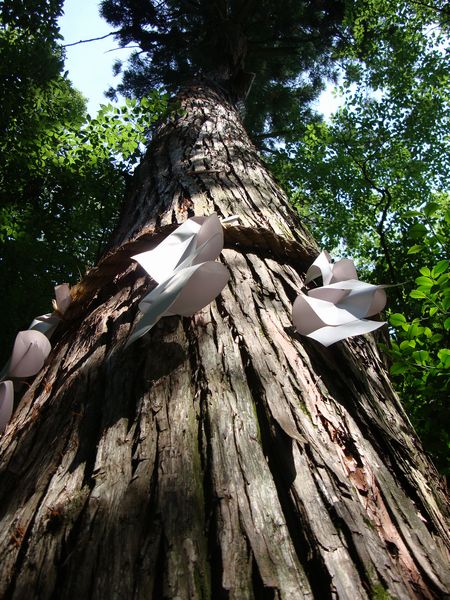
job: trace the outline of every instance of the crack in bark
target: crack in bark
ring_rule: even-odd
[[[264,388],[252,363],[252,356],[238,332],[231,316],[226,310],[219,298],[217,304],[222,318],[228,318],[233,336],[237,340],[242,363],[244,367],[247,382],[253,398],[261,436],[261,444],[272,475],[289,532],[298,557],[304,568],[315,597],[325,600],[332,597],[330,590],[331,581],[324,565],[312,542],[313,538],[306,533],[308,525],[296,508],[289,494],[289,490],[295,477],[295,469],[292,458],[292,444],[296,442],[289,437],[276,422],[271,420],[270,412],[264,400]],[[299,519],[301,524],[299,528]]]
[[[194,376],[194,381],[200,407],[200,418],[198,424],[198,436],[199,452],[201,459],[202,469],[205,511],[206,518],[205,523],[208,547],[208,554],[211,576],[211,597],[221,600],[228,600],[229,592],[222,586],[222,554],[220,544],[218,540],[219,533],[217,523],[217,505],[219,498],[215,497],[212,479],[212,459],[211,438],[212,434],[208,412],[208,383],[199,354],[198,341],[192,328],[184,321],[184,328],[190,349],[189,358]]]

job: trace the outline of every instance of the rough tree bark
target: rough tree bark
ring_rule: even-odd
[[[231,272],[231,280],[217,300],[192,318],[165,318],[143,338],[125,350],[125,342],[137,315],[137,303],[149,288],[151,280],[129,259],[112,274],[98,267],[100,287],[79,284],[71,319],[58,331],[48,363],[22,398],[1,445],[0,516],[0,597],[8,599],[130,598],[177,599],[293,599],[442,598],[449,590],[446,558],[445,493],[433,466],[428,461],[394,393],[372,337],[359,337],[326,349],[293,332],[290,309],[305,272],[304,255],[297,265],[270,250],[261,234],[253,244],[229,243],[221,258]],[[232,106],[216,91],[195,85],[181,96],[185,114],[162,128],[137,175],[114,242],[116,247],[173,222],[179,223],[194,214],[240,215],[242,226],[262,228],[313,256],[316,248],[307,231],[301,227],[281,190],[261,163]]]

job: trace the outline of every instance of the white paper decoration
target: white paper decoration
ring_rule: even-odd
[[[218,217],[215,213],[207,217],[194,217],[188,220],[179,227],[153,250],[142,253],[132,257],[144,268],[159,285],[140,302],[139,307],[143,315],[135,327],[128,341],[127,346],[149,331],[161,317],[172,315],[190,316],[211,302],[221,291],[229,279],[229,273],[225,266],[220,263],[214,262],[223,248],[223,229]]]
[[[308,291],[308,295],[300,294],[296,299],[293,306],[293,320],[295,327],[300,334],[307,336],[327,346],[346,338],[374,331],[386,323],[365,319],[376,314],[384,308],[386,301],[385,286],[368,284],[358,280],[353,260],[344,259],[332,265],[329,255],[324,250],[307,270],[305,282],[309,283],[321,275],[324,285]]]
[[[71,297],[69,284],[66,283],[55,286],[55,299],[53,302],[53,308],[63,315],[71,303]]]
[[[18,333],[15,339],[12,355],[9,362],[2,373],[12,377],[29,377],[34,375],[43,367],[45,360],[50,352],[51,348],[50,343],[46,336],[41,332],[29,329]],[[14,402],[14,389],[12,380],[0,381],[0,434],[4,431],[12,415]]]
[[[33,376],[39,372],[51,350],[49,339],[61,320],[61,316],[67,309],[71,302],[71,296],[68,284],[62,284],[55,287],[55,299],[53,303],[55,312],[36,317],[32,322],[28,330],[21,331],[16,335],[12,354],[10,359],[0,375],[0,378],[7,375],[16,378],[24,378]],[[14,390],[12,380],[0,381],[0,433],[3,432],[12,414],[14,398]]]
[[[38,331],[34,330],[26,330],[18,333],[15,340],[13,350],[8,369],[8,375],[12,377],[29,377],[35,375],[43,366],[45,361],[51,350],[51,346],[49,341],[45,335]]]
[[[30,329],[36,330],[44,334],[49,339],[61,321],[61,315],[63,315],[71,303],[71,297],[69,285],[65,283],[55,287],[55,298],[52,302],[55,312],[42,315],[35,317],[29,328]]]
[[[14,395],[13,384],[11,380],[0,382],[0,433],[3,432],[11,417],[13,410]]]

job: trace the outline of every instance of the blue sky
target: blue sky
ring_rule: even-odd
[[[112,64],[116,59],[126,60],[131,51],[117,48],[117,44],[112,36],[103,40],[77,45],[66,49],[66,68],[69,72],[69,78],[77,89],[88,99],[88,111],[92,116],[96,113],[100,104],[108,102],[103,93],[116,81],[112,74]],[[95,0],[66,0],[64,4],[64,15],[60,20],[61,33],[65,44],[102,36],[114,29],[99,16],[99,3]],[[333,97],[333,90],[330,85],[322,94],[316,106],[327,118],[339,104]]]
[[[108,102],[103,93],[115,82],[112,72],[112,64],[117,59],[127,59],[129,51],[122,49],[117,49],[117,44],[112,37],[101,40],[66,48],[66,68],[69,72],[69,78],[77,89],[81,91],[88,100],[88,111],[91,115],[95,114],[100,104]],[[99,3],[94,0],[67,0],[64,4],[64,14],[60,21],[61,34],[64,38],[64,44],[71,43],[104,35],[113,30],[111,26],[99,16]]]

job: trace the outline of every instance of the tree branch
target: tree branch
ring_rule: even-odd
[[[85,40],[80,40],[77,42],[62,45],[63,49],[64,48],[70,47],[85,43],[88,43],[101,40],[121,32],[121,30],[117,30],[119,31],[114,31],[99,37],[87,39]]]
[[[392,283],[398,283],[395,269],[393,264],[384,229],[384,225],[387,217],[388,212],[392,203],[392,196],[388,188],[383,188],[383,198],[386,199],[385,205],[383,209],[379,223],[377,225],[377,231],[380,239],[380,243],[384,253],[388,267],[389,272],[391,277]]]
[[[104,52],[106,53],[104,54],[119,50],[128,49],[141,49],[141,46],[137,45],[133,45],[133,46],[121,46],[113,48]],[[139,54],[145,51],[141,51]]]

